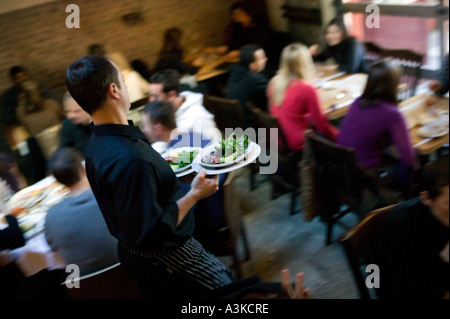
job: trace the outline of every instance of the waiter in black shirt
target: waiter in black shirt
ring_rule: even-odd
[[[199,200],[216,192],[218,188],[218,176],[207,178],[203,169],[192,181],[191,190],[186,194],[182,191],[177,178],[168,164],[149,144],[139,128],[128,122],[127,115],[130,108],[130,102],[123,76],[114,63],[106,58],[98,56],[88,56],[75,61],[68,69],[66,75],[66,84],[71,95],[84,110],[91,115],[93,121],[91,125],[93,132],[86,153],[86,166],[88,178],[110,232],[119,240],[118,250],[120,262],[139,283],[144,298],[190,298],[203,297],[213,289],[232,283],[231,271],[214,256],[207,252],[192,236],[194,228],[194,219],[191,209]]]

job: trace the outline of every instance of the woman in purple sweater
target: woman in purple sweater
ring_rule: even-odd
[[[362,96],[356,100],[343,120],[338,141],[340,145],[353,148],[358,162],[367,168],[376,169],[384,169],[392,175],[395,185],[402,188],[411,182],[417,164],[417,160],[415,152],[411,145],[408,130],[404,119],[397,106],[397,89],[400,77],[400,70],[394,65],[387,61],[378,61],[371,66],[366,86]],[[390,145],[394,145],[400,158],[395,159],[386,152]]]

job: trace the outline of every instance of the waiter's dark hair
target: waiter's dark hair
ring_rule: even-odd
[[[57,181],[69,187],[73,185],[81,180],[81,175],[80,170],[82,167],[83,156],[80,152],[75,149],[68,147],[64,147],[55,151],[49,159],[47,164],[49,172],[55,177]]]
[[[110,60],[102,56],[88,56],[78,59],[69,66],[66,73],[66,79],[65,79],[68,90],[74,99],[87,113],[91,114],[97,110],[106,100],[108,87],[111,83],[115,83],[120,88],[119,76],[118,72]]]
[[[400,81],[401,69],[391,62],[386,60],[382,60],[373,63],[369,69],[367,82],[363,93],[361,96],[361,107],[365,108],[376,104],[381,101],[389,102],[389,103],[397,105],[398,101],[397,96],[397,92]]]
[[[155,101],[147,104],[143,110],[143,113],[149,115],[150,119],[153,124],[161,124],[167,128],[171,130],[175,129],[176,127],[175,113],[174,108],[171,102],[167,101]]]

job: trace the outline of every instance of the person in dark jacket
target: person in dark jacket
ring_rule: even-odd
[[[229,78],[227,85],[227,90],[226,97],[229,99],[234,99],[239,100],[244,111],[244,114],[246,118],[247,126],[252,126],[253,124],[252,120],[246,105],[248,102],[252,102],[255,106],[267,111],[267,97],[266,92],[269,79],[261,72],[265,69],[267,58],[264,49],[257,45],[246,45],[241,48],[240,52],[241,58],[240,62],[231,66]]]
[[[163,45],[159,53],[159,57],[157,62],[153,71],[155,73],[168,69],[173,69],[177,71],[180,75],[189,74],[195,74],[199,69],[201,65],[200,60],[195,59],[190,57],[186,55],[184,48],[182,46],[182,38],[183,34],[181,30],[177,28],[169,28],[164,34]]]
[[[0,297],[2,300],[7,299],[13,299],[17,298],[22,286],[25,277],[16,264],[7,258],[8,255],[3,256],[0,254]],[[4,249],[12,249],[22,247],[25,243],[23,235],[16,218],[11,215],[6,215],[5,218],[8,226],[0,231],[0,251]],[[0,183],[0,189],[2,186]]]
[[[442,63],[442,68],[438,78],[439,79],[430,81],[429,86],[430,89],[434,92],[439,95],[443,95],[449,92],[449,54],[447,53],[444,57]]]
[[[324,62],[331,58],[333,58],[338,65],[338,69],[347,73],[351,73],[366,72],[366,68],[364,62],[365,49],[363,44],[359,42],[354,38],[349,36],[344,23],[342,19],[338,18],[333,18],[328,24],[325,29],[325,38],[326,44],[322,51],[317,43],[310,47],[310,52],[316,62]]]
[[[89,114],[84,111],[72,97],[69,92],[66,92],[63,98],[64,111],[67,118],[63,122],[61,131],[60,142],[60,148],[65,147],[73,147],[84,155],[86,151],[87,147],[92,131],[89,125],[92,120]]]
[[[419,196],[398,205],[389,212],[384,219],[379,234],[378,243],[375,250],[376,262],[380,270],[380,286],[377,290],[378,297],[384,299],[433,299],[448,298],[449,286],[449,243],[449,194],[448,157],[441,157],[421,172],[418,176],[417,189]]]

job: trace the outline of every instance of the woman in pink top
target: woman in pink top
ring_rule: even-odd
[[[277,118],[282,131],[286,137],[287,143],[291,151],[299,152],[303,150],[304,146],[304,130],[311,129],[334,141],[337,139],[338,131],[326,118],[322,112],[320,106],[319,98],[315,89],[311,84],[315,77],[315,70],[311,55],[307,47],[299,43],[293,43],[284,48],[281,57],[280,67],[276,76],[273,77],[269,84],[268,91],[268,96],[270,109],[270,113]]]

